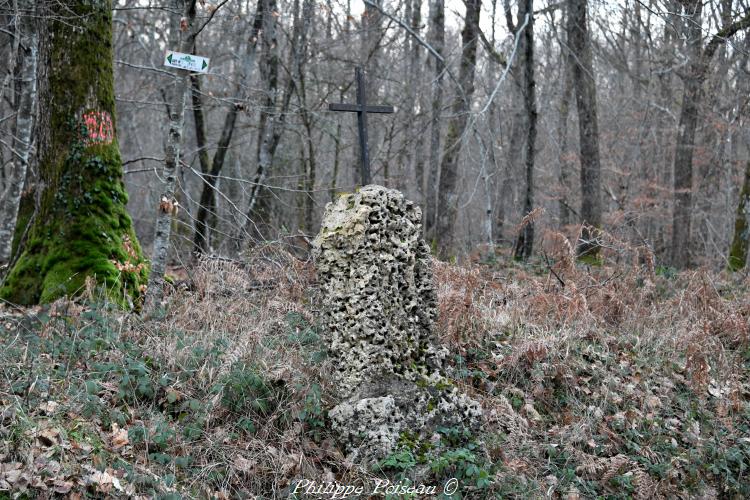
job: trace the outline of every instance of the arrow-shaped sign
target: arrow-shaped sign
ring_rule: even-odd
[[[207,73],[209,64],[209,59],[205,57],[171,51],[168,51],[166,55],[164,64],[165,66],[177,68],[193,72]]]

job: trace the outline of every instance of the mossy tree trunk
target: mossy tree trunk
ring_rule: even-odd
[[[40,113],[44,138],[40,143],[38,203],[19,256],[0,292],[0,297],[18,304],[31,304],[51,301],[61,296],[81,292],[89,276],[112,299],[125,305],[139,297],[147,275],[147,270],[126,209],[127,197],[122,180],[122,165],[115,133],[115,102],[113,80],[113,61],[111,0],[79,0],[51,4],[44,17],[49,20],[42,43],[40,65],[45,65],[48,81],[40,87]]]
[[[748,225],[748,212],[750,212],[750,161],[748,161],[746,167],[743,185],[740,193],[736,215],[733,238],[729,253],[728,264],[728,269],[733,272],[739,271],[746,266],[750,239],[750,229]]]

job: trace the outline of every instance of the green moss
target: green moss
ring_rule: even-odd
[[[452,389],[454,387],[453,383],[449,380],[445,378],[442,378],[436,385],[435,383],[435,388],[440,391]]]
[[[83,120],[83,114],[93,111],[110,117],[114,131],[115,123],[115,105],[113,80],[110,1],[96,2],[81,0],[54,7],[65,11],[58,18],[67,21],[51,23],[51,65],[49,75],[49,100],[50,140],[40,162],[40,173],[45,189],[41,196],[39,209],[28,231],[28,238],[0,293],[0,297],[21,304],[49,302],[61,296],[81,292],[88,276],[113,300],[124,305],[139,298],[141,285],[145,283],[148,270],[126,209],[127,197],[122,179],[122,164],[116,138],[109,143],[88,139],[89,133]],[[30,220],[28,216],[18,225],[19,229]],[[77,27],[71,19],[80,20]]]
[[[429,440],[421,438],[421,437],[418,433],[410,431],[404,431],[400,433],[398,441],[397,449],[404,450],[408,450],[416,459],[417,463],[426,463],[428,453],[435,447]]]
[[[584,254],[578,256],[577,260],[581,263],[588,265],[595,266],[603,266],[603,259],[599,253],[588,253]]]

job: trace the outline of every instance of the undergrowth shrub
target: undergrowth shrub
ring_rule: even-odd
[[[747,498],[750,466],[750,281],[699,270],[677,273],[655,266],[647,251],[614,265],[608,248],[600,266],[576,264],[569,242],[557,234],[540,246],[547,255],[525,266],[498,258],[489,266],[467,268],[435,263],[440,315],[435,333],[451,352],[445,362],[458,388],[483,404],[486,426],[474,436],[459,428],[442,429],[428,440],[404,431],[397,448],[372,471],[350,465],[329,432],[326,410],[331,404],[330,370],[310,266],[264,247],[252,264],[206,262],[191,271],[191,286],[170,292],[162,317],[143,320],[97,302],[68,303],[20,312],[0,308],[0,482],[13,477],[15,491],[29,496],[66,487],[98,497],[128,496],[201,498],[288,497],[290,486],[302,478],[372,486],[374,477],[440,486],[451,477],[459,478],[461,498]],[[119,478],[123,492],[114,487],[111,478]]]

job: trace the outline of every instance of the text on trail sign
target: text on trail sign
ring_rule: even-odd
[[[353,112],[357,113],[358,122],[361,182],[362,186],[370,184],[371,180],[371,175],[369,158],[367,124],[367,113],[394,113],[394,108],[391,106],[368,105],[366,101],[366,92],[364,78],[364,70],[360,67],[355,67],[355,75],[357,95],[357,104],[337,103],[333,103],[329,104],[329,110],[334,111]]]
[[[193,72],[206,73],[208,72],[209,59],[205,57],[171,51],[167,51],[164,62],[165,66],[177,68]]]

